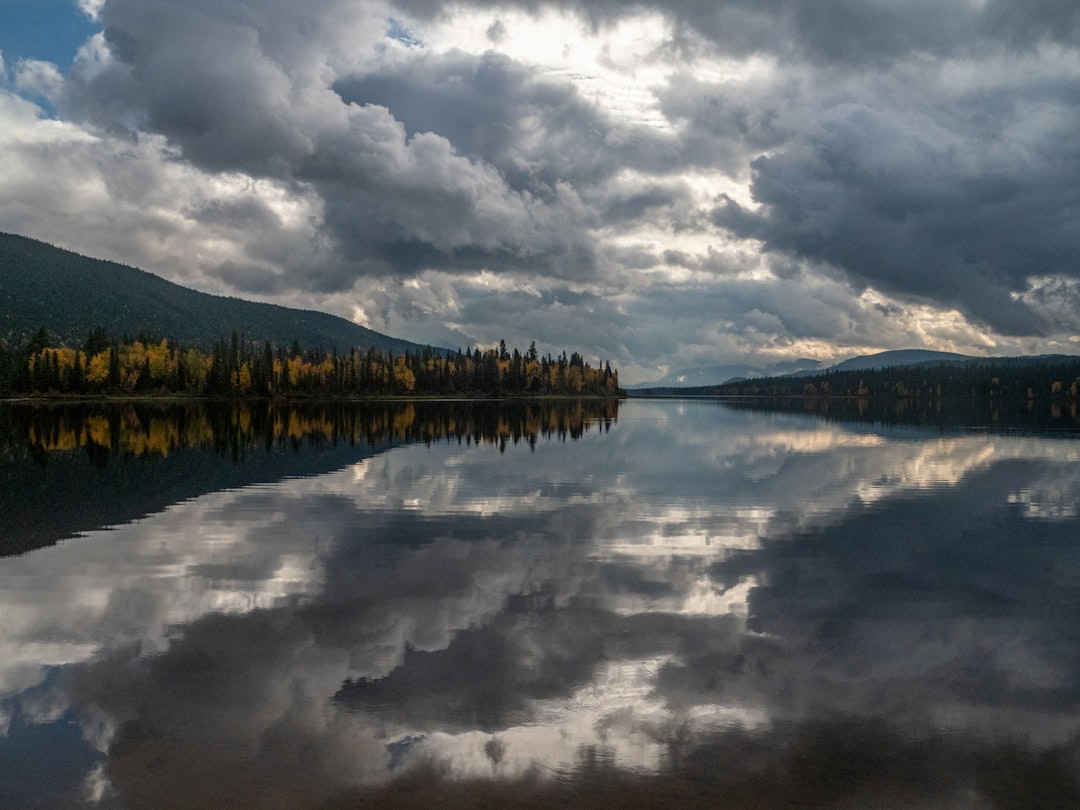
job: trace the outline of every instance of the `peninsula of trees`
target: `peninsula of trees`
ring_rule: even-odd
[[[801,397],[823,399],[869,399],[893,401],[924,402],[965,399],[987,399],[991,401],[1057,400],[1077,401],[1080,397],[1080,357],[1064,355],[984,358],[847,370],[836,369],[818,373],[733,381],[702,389],[682,389],[683,394],[692,392],[700,395],[781,398]]]
[[[533,342],[524,354],[500,341],[498,348],[449,351],[429,348],[398,353],[389,350],[352,348],[346,352],[302,347],[296,340],[288,347],[247,340],[234,331],[229,339],[215,341],[209,351],[144,336],[115,340],[99,327],[79,346],[52,345],[48,331],[41,328],[21,350],[0,350],[0,396],[36,395],[41,396],[75,395],[124,396],[173,395],[232,398],[255,397],[312,397],[425,396],[479,397],[508,396],[620,396],[618,373],[607,363],[594,368],[578,353],[540,356]]]

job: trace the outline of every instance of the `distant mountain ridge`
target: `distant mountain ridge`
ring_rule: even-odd
[[[987,357],[917,349],[893,350],[850,358],[832,366],[801,370],[789,373],[744,375],[733,376],[719,382],[692,385],[675,383],[663,385],[656,383],[633,386],[630,390],[631,395],[714,395],[719,392],[738,391],[761,384],[786,387],[783,381],[810,380],[830,374],[844,374],[854,372],[874,372],[893,369],[946,366],[955,366],[959,368],[999,367],[1006,371],[1038,365],[1049,366],[1060,366],[1080,361],[1080,356],[1055,354],[1002,357]],[[728,369],[737,367],[706,367]],[[668,377],[675,377],[680,373],[676,372]]]
[[[974,356],[918,349],[888,351],[850,358],[832,366],[827,366],[820,361],[804,358],[790,361],[760,364],[725,364],[687,368],[674,371],[655,381],[625,386],[629,389],[676,388],[695,388],[704,386],[717,385],[749,379],[785,376],[812,376],[826,371],[857,370],[902,365],[913,365],[924,362],[947,362],[980,359]]]
[[[885,351],[871,355],[856,356],[829,367],[817,360],[805,358],[790,361],[760,364],[733,364],[704,366],[676,370],[655,381],[635,384],[626,388],[631,389],[676,388],[695,388],[751,379],[787,376],[811,376],[830,371],[842,371],[881,368],[892,366],[911,365],[927,362],[960,362],[979,359],[975,356],[919,349]]]
[[[744,364],[734,364],[703,366],[676,370],[655,381],[624,386],[628,389],[641,389],[663,387],[696,387],[719,384],[735,379],[785,375],[799,373],[818,373],[824,369],[823,364],[818,361],[809,359],[756,365]]]
[[[886,351],[869,355],[862,355],[850,358],[834,365],[816,370],[800,371],[790,376],[811,376],[826,372],[851,371],[877,369],[901,366],[912,366],[927,363],[959,363],[987,359],[982,357],[949,352],[915,349],[903,349]]]
[[[792,375],[797,377],[812,376],[825,373],[871,370],[929,365],[967,365],[971,364],[1020,365],[1049,362],[1054,363],[1079,359],[1075,355],[1051,354],[1012,356],[983,356],[925,350],[909,349],[907,350],[892,350],[869,355],[858,356],[818,371],[802,372]]]
[[[341,350],[374,348],[399,354],[423,348],[418,344],[388,336],[329,314],[200,293],[139,269],[104,260],[94,259],[20,235],[0,233],[0,345],[19,346],[41,327],[46,327],[52,338],[70,346],[81,346],[91,331],[101,326],[113,339],[147,333],[186,345],[207,347],[235,331],[250,340],[288,346],[296,339],[303,347]]]

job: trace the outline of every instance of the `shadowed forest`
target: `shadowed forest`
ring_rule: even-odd
[[[827,371],[819,374],[732,381],[712,388],[709,393],[725,396],[786,397],[799,396],[822,399],[872,399],[916,402],[965,399],[988,399],[994,401],[1016,401],[1052,398],[1061,401],[1076,401],[1080,393],[1080,357],[1061,355],[1039,357],[993,358],[961,362],[940,362],[872,369]]]
[[[516,396],[610,396],[620,394],[618,372],[607,363],[595,368],[579,354],[540,355],[533,343],[524,354],[501,341],[497,348],[450,351],[430,348],[398,353],[372,348],[341,353],[320,348],[305,349],[296,341],[289,347],[245,340],[234,331],[230,339],[216,341],[209,352],[146,336],[115,341],[99,327],[78,347],[52,345],[48,330],[42,329],[20,350],[0,351],[0,396],[100,395],[105,396],[174,395],[229,398],[266,397],[462,396],[467,397]]]

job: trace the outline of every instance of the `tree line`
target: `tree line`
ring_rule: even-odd
[[[473,348],[454,352],[431,348],[400,353],[352,348],[348,352],[301,347],[296,340],[288,347],[247,340],[234,331],[229,338],[216,341],[208,352],[197,346],[186,347],[144,335],[116,340],[97,327],[80,347],[53,345],[48,331],[42,328],[20,350],[0,349],[0,395],[96,395],[109,396],[176,395],[230,398],[267,397],[464,396],[609,396],[621,394],[617,372],[607,363],[593,368],[580,354],[540,355],[533,342],[524,354],[500,341],[498,348]]]
[[[793,376],[742,380],[723,384],[712,390],[713,394],[765,397],[858,398],[903,401],[930,401],[980,398],[995,401],[1018,401],[1044,399],[1076,401],[1080,396],[1080,357],[1053,356],[1045,358],[1001,358],[960,363],[935,363],[872,369],[830,371],[810,376]]]

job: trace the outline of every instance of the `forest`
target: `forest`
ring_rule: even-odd
[[[533,342],[523,355],[516,347],[510,351],[502,340],[497,348],[449,351],[430,347],[397,353],[376,348],[327,351],[320,347],[304,349],[296,340],[288,347],[247,340],[234,331],[228,339],[215,340],[209,352],[145,335],[114,340],[100,327],[93,330],[81,346],[52,345],[50,334],[43,327],[20,349],[0,349],[0,396],[107,396],[128,397],[166,395],[219,398],[287,397],[306,398],[337,398],[383,396],[508,397],[517,396],[621,396],[617,372],[607,363],[594,368],[578,353],[540,356]]]
[[[999,402],[1013,402],[1039,399],[1076,400],[1080,394],[1080,357],[1061,355],[1039,357],[997,358],[959,362],[939,362],[861,370],[829,371],[817,374],[733,381],[710,389],[709,394],[723,396],[787,397],[796,396],[827,399],[854,398],[900,401],[933,401],[967,399],[986,399]]]

